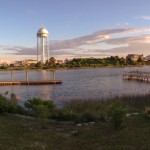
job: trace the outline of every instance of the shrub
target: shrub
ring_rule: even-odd
[[[52,101],[48,100],[43,100],[39,98],[32,98],[34,99],[30,99],[25,102],[24,105],[33,116],[40,117],[38,116],[42,117],[43,116],[44,118],[44,112],[46,115],[47,111],[52,112],[55,107],[56,107],[54,103]],[[50,113],[49,114],[50,116]]]
[[[17,98],[15,93],[11,93],[10,97],[10,101],[11,100],[15,102],[17,101]]]
[[[150,118],[150,107],[145,107],[145,114],[147,118]]]
[[[76,100],[72,101],[66,104],[62,109],[62,113],[60,115],[66,120],[72,120],[78,122],[84,122],[97,121],[101,120],[103,121],[105,120],[107,115],[106,111],[106,107],[107,105],[101,101],[90,101],[92,100],[87,101]]]
[[[36,116],[39,118],[43,118],[47,119],[49,116],[49,112],[50,114],[48,107],[45,105],[44,105],[40,104],[42,105],[37,105],[35,108],[36,112]]]
[[[119,129],[121,127],[125,120],[126,116],[126,110],[122,103],[121,103],[118,101],[114,102],[108,107],[108,116],[110,119],[110,120],[113,124],[115,129]]]
[[[9,104],[6,98],[1,94],[0,95],[0,113],[5,112],[7,112],[9,105]]]
[[[23,114],[27,114],[26,110],[21,106],[17,104],[16,100],[14,96],[13,97],[12,99],[8,99],[1,94],[0,95],[0,112],[2,113],[3,112],[14,113]]]

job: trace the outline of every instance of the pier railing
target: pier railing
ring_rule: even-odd
[[[133,71],[125,72],[123,75],[123,79],[128,80],[136,80],[141,81],[150,82],[150,73],[146,72],[139,71],[137,70],[138,71]]]
[[[25,80],[22,81],[14,80],[14,75],[16,71],[12,70],[13,71],[8,71],[8,73],[11,72],[11,81],[0,81],[0,86],[3,85],[38,85],[53,84],[60,84],[63,82],[60,80],[56,80],[55,75],[55,70],[50,70],[48,71],[52,72],[52,79],[46,80],[29,80],[29,76],[28,78],[29,74],[29,70],[25,70],[25,74],[26,74]]]

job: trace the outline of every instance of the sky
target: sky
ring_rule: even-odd
[[[150,55],[150,0],[0,0],[0,62],[6,61],[7,62],[12,62],[16,60],[36,59],[36,45],[37,41],[36,36],[38,30],[43,26],[45,26],[49,32],[50,55],[58,59],[84,58],[95,57],[104,58],[102,57],[117,56],[124,57],[130,53],[144,54],[144,56]]]

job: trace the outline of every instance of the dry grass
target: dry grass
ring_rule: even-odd
[[[47,124],[47,128],[41,129],[36,122],[19,119],[8,115],[0,115],[0,149],[5,150],[9,149],[10,150],[84,150],[82,149],[91,150],[128,150],[145,150],[149,149],[150,145],[150,137],[149,133],[150,129],[150,120],[148,120],[142,116],[134,116],[128,119],[125,126],[121,129],[117,131],[113,129],[112,125],[108,122],[100,122],[94,125],[90,125],[86,126],[86,125],[79,127],[75,126],[64,126]]]

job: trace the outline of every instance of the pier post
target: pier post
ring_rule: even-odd
[[[11,82],[15,81],[14,80],[14,74],[12,70],[11,71]]]
[[[55,81],[55,71],[51,71],[53,72],[53,81]]]
[[[26,82],[28,82],[28,70],[26,70]]]

